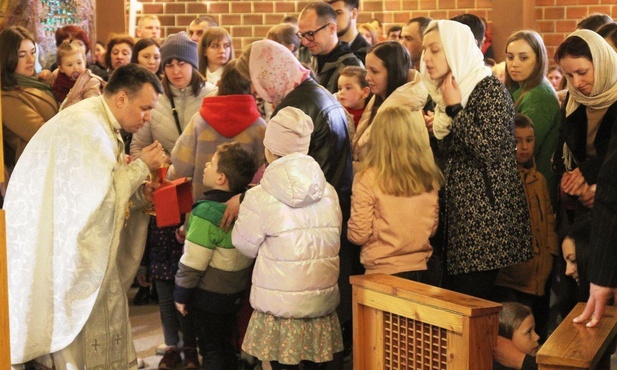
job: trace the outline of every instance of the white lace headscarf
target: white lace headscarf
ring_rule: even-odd
[[[572,86],[569,76],[565,76],[568,81],[567,87],[570,95],[566,108],[566,116],[568,116],[578,108],[581,104],[588,107],[596,109],[603,109],[608,107],[617,101],[617,54],[607,42],[601,36],[594,32],[589,30],[583,29],[572,33],[567,37],[578,36],[588,45],[592,55],[594,70],[594,85],[588,97]]]
[[[473,35],[468,26],[455,21],[445,20],[439,20],[430,22],[425,34],[438,30],[446,60],[454,78],[458,85],[461,92],[461,105],[465,107],[470,95],[478,83],[483,79],[492,74],[490,68],[485,66],[483,54],[477,46]],[[442,82],[432,80],[426,69],[423,56],[421,62],[421,73],[430,95],[436,104],[433,126],[433,132],[436,138],[441,139],[449,134],[452,120],[445,112],[446,107],[439,86]]]

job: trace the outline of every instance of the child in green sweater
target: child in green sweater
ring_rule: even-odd
[[[219,145],[211,161],[206,164],[203,174],[203,184],[210,190],[205,193],[205,199],[197,202],[193,207],[189,220],[184,249],[175,278],[174,300],[177,308],[182,315],[187,315],[195,327],[204,368],[213,369],[230,369],[237,365],[233,341],[233,333],[243,291],[247,288],[250,281],[253,259],[245,256],[237,251],[231,241],[231,228],[228,233],[218,227],[226,207],[225,202],[235,195],[244,191],[252,179],[256,169],[254,156],[243,149],[238,142]]]

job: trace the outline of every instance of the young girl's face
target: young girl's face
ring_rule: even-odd
[[[226,64],[229,60],[231,52],[231,42],[227,38],[223,38],[212,42],[206,49],[206,56],[208,63],[208,69],[213,72],[217,70],[220,67]]]
[[[435,81],[443,79],[450,71],[450,67],[449,67],[441,40],[439,31],[433,30],[426,34],[423,40],[423,47],[424,51],[422,59],[425,63],[427,71],[431,79]]]
[[[506,55],[506,64],[507,70],[512,80],[519,83],[527,80],[532,74],[536,66],[537,60],[536,54],[528,43],[522,39],[521,39],[510,42],[507,46]]]
[[[340,75],[338,81],[339,100],[342,106],[349,109],[362,109],[365,105],[365,100],[369,93],[369,87],[362,88],[356,76],[350,76]]]
[[[66,75],[73,80],[75,80],[86,70],[86,65],[83,54],[80,52],[75,52],[65,56],[63,56],[60,64],[58,68],[60,72]]]
[[[368,82],[370,89],[373,94],[378,95],[383,99],[387,98],[386,97],[388,85],[388,72],[382,60],[373,53],[369,53],[366,57],[366,68],[367,72],[366,77],[366,81]]]
[[[145,67],[153,73],[157,74],[159,69],[160,63],[160,53],[159,48],[155,45],[151,45],[139,51],[137,59],[139,64]]]
[[[523,352],[528,355],[535,356],[539,349],[539,337],[535,331],[535,321],[533,315],[529,315],[522,322],[520,326],[514,330],[512,337],[512,342],[517,348]]]
[[[20,46],[18,50],[18,60],[16,68],[14,73],[17,74],[28,77],[32,77],[34,73],[35,69],[36,55],[36,48],[34,44],[31,40],[22,40]]]
[[[578,284],[579,280],[579,277],[577,269],[577,264],[575,247],[574,240],[566,236],[562,244],[562,251],[563,257],[566,263],[566,268],[565,275],[572,277]]]

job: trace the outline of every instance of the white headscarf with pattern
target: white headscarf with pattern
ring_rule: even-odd
[[[461,94],[461,104],[464,108],[472,92],[478,83],[486,77],[492,75],[490,68],[485,66],[483,54],[476,44],[473,34],[468,26],[455,21],[445,20],[439,20],[430,22],[424,35],[434,29],[438,29],[446,60],[459,87]],[[436,104],[433,126],[433,132],[436,138],[441,139],[449,134],[452,120],[445,112],[446,107],[439,87],[442,82],[432,80],[426,69],[423,55],[421,61],[421,73],[430,95]]]
[[[276,106],[294,89],[299,85],[310,75],[310,71],[301,64],[288,48],[271,40],[262,40],[252,43],[249,65],[251,80],[256,91],[262,98]]]
[[[607,42],[601,36],[594,32],[589,30],[583,29],[571,33],[568,37],[576,36],[581,38],[588,45],[592,55],[594,70],[594,85],[589,97],[583,94],[571,84],[570,78],[566,76],[568,83],[567,87],[570,94],[570,98],[566,106],[566,116],[568,116],[578,108],[581,104],[588,107],[596,109],[603,109],[608,107],[617,101],[617,54]]]

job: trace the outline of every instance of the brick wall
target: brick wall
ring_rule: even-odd
[[[237,54],[244,46],[264,37],[268,29],[279,22],[286,15],[298,15],[309,1],[290,1],[286,0],[272,1],[225,0],[202,1],[162,0],[142,0],[143,8],[143,14],[157,14],[161,20],[164,35],[184,30],[189,23],[197,14],[208,14],[218,20],[219,24],[230,31]],[[373,18],[381,19],[384,24],[384,31],[390,24],[401,23],[412,17],[421,16],[428,16],[434,18],[449,18],[461,13],[470,12],[490,19],[491,5],[491,0],[387,0],[383,1],[361,0],[361,9],[359,22],[365,22]]]
[[[271,26],[278,23],[285,15],[298,15],[308,1],[226,0],[196,1],[172,0],[142,0],[144,14],[156,14],[160,17],[163,28],[163,35],[174,33],[184,29],[197,14],[208,14],[216,18],[222,26],[230,31],[237,54],[246,45],[263,37]],[[380,18],[384,23],[384,30],[391,24],[401,23],[412,17],[423,16],[446,19],[465,12],[470,12],[486,18],[490,23],[493,4],[492,0],[361,0],[359,22],[365,22],[373,18]],[[589,14],[596,12],[606,13],[617,19],[617,6],[614,0],[535,0],[535,29],[543,35],[550,55],[553,55],[555,49],[568,33],[575,29],[576,22]],[[500,27],[496,23],[493,28]]]
[[[576,28],[576,24],[583,18],[594,13],[602,13],[610,15],[613,19],[617,19],[617,2],[614,0],[536,0],[535,19],[536,17],[535,30],[543,36],[547,48],[548,54],[551,59],[557,47],[566,36]]]

